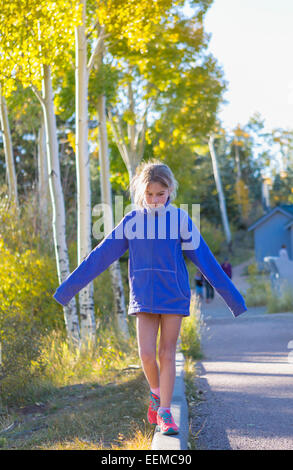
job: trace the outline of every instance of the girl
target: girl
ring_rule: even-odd
[[[170,410],[175,378],[175,364],[176,346],[180,330],[182,318],[189,315],[190,301],[190,293],[189,278],[183,255],[187,256],[198,268],[223,298],[236,317],[246,310],[244,300],[216,260],[186,211],[171,204],[176,195],[177,183],[172,172],[168,166],[156,160],[140,164],[130,184],[130,189],[133,195],[136,209],[128,213],[114,229],[84,260],[55,291],[54,298],[64,306],[70,299],[129,249],[129,283],[130,293],[128,314],[136,317],[138,347],[144,373],[150,387],[150,402],[147,416],[150,423],[158,426],[163,434],[177,434],[179,430],[171,414]],[[156,359],[156,345],[159,326],[160,336],[158,355],[159,367]]]

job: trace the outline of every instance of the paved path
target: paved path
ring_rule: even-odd
[[[293,450],[293,361],[288,360],[288,355],[293,349],[293,343],[288,347],[289,341],[293,340],[293,313],[267,314],[264,307],[251,308],[241,316],[235,319],[220,297],[216,295],[212,303],[203,305],[202,312],[203,320],[202,345],[204,360],[198,363],[198,377],[196,381],[200,399],[199,403],[194,406],[190,417],[192,433],[197,436],[197,449],[216,450],[278,450]],[[238,287],[245,290],[245,279],[239,277],[242,269],[237,269],[233,280]]]

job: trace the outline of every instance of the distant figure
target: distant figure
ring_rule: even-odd
[[[221,266],[224,271],[228,276],[231,280],[232,278],[232,267],[227,258],[223,261],[225,262],[221,264]]]
[[[202,272],[197,271],[194,278],[195,280],[195,287],[196,295],[198,295],[202,300],[203,296],[203,275],[200,273]]]
[[[284,257],[288,258],[288,253],[287,251],[286,246],[284,243],[279,251],[279,255],[280,257]]]
[[[204,283],[206,290],[206,303],[207,303],[211,302],[214,297],[214,289],[210,283],[208,282],[206,278],[204,278]]]

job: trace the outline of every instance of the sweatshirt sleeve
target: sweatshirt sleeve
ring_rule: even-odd
[[[189,259],[196,265],[207,280],[221,296],[235,317],[236,317],[247,310],[244,299],[240,293],[217,261],[193,222],[186,212],[187,217],[182,225],[180,233],[182,244],[182,250],[187,257]]]
[[[97,245],[81,263],[62,283],[57,289],[53,296],[57,302],[64,306],[82,289],[95,278],[109,267],[112,263],[123,255],[128,248],[128,240],[125,236],[124,231],[125,216],[119,224],[103,239],[101,243]]]

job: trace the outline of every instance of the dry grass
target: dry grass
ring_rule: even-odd
[[[181,343],[181,350],[186,357],[190,357],[194,359],[198,359],[201,357],[201,353],[200,334],[201,324],[200,307],[199,300],[193,292],[191,299],[190,308],[190,316],[183,318],[180,337]]]
[[[146,421],[146,416],[148,396],[148,388],[141,370],[129,370],[122,374],[118,374],[115,380],[108,384],[90,383],[63,387],[56,390],[54,396],[45,402],[13,409],[3,417],[0,433],[0,446],[5,449],[79,450],[86,449],[100,450],[117,449],[150,449],[152,439],[153,429]],[[12,424],[15,424],[11,430],[4,430]]]
[[[191,450],[196,450],[197,446],[197,436],[193,430],[193,419],[196,408],[196,406],[201,399],[199,392],[195,384],[196,374],[196,361],[191,357],[187,357],[185,360],[184,370],[185,372],[185,389],[186,397],[188,405],[189,423],[189,436],[188,445]]]
[[[133,339],[127,345],[117,344],[109,335],[102,339],[94,352],[80,354],[70,350],[58,335],[53,335],[48,343],[44,343],[44,348],[38,362],[33,362],[32,367],[43,372],[34,383],[20,393],[21,399],[13,400],[12,396],[6,405],[0,403],[0,448],[5,449],[101,449],[150,449],[152,439],[153,429],[146,421],[149,393],[148,386],[140,365]],[[18,384],[15,376],[17,389],[22,390],[21,377]]]

